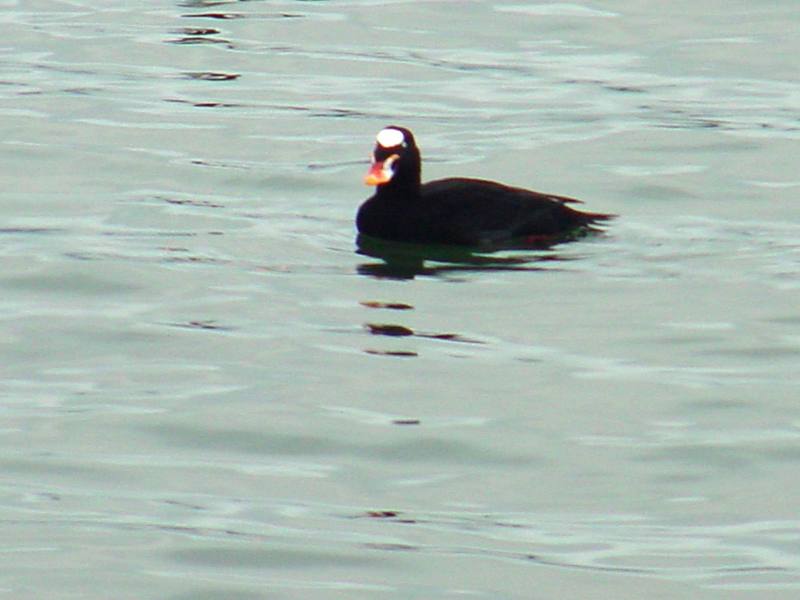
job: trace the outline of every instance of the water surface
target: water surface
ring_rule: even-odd
[[[800,409],[800,226],[797,215],[800,90],[795,76],[800,32],[795,2],[670,3],[376,2],[105,2],[0,2],[0,110],[5,126],[0,151],[0,290],[0,411],[4,561],[0,593],[11,598],[439,598],[787,598],[800,585]],[[387,273],[382,260],[356,251],[353,215],[369,191],[360,184],[375,133],[390,122],[412,127],[424,152],[426,178],[454,175],[484,177],[585,199],[589,209],[621,215],[604,233],[545,250],[502,254],[467,264],[434,257],[409,274]]]

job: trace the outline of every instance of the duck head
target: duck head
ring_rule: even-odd
[[[398,188],[403,187],[418,188],[420,184],[420,154],[412,133],[406,128],[395,126],[388,126],[380,131],[376,137],[376,144],[373,151],[371,166],[364,180],[367,185],[374,185],[379,187],[379,192],[382,187]]]

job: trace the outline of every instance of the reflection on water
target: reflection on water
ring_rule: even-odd
[[[613,11],[576,3],[345,0],[332,2],[189,0],[116,3],[0,0],[0,112],[5,118],[0,150],[0,434],[0,533],[4,541],[0,591],[13,598],[96,597],[98,580],[118,598],[480,598],[517,598],[533,584],[542,598],[666,598],[791,597],[800,582],[799,466],[800,228],[797,224],[800,30],[795,2],[680,3],[616,2]],[[406,245],[352,238],[365,140],[388,121],[426,129],[426,178],[457,172],[540,189],[559,189],[623,215],[603,236],[494,252]]]
[[[380,335],[392,337],[401,337],[414,336],[424,338],[475,344],[482,344],[486,342],[475,339],[471,339],[462,335],[453,333],[445,333],[417,332],[412,329],[402,325],[392,324],[367,323],[366,327],[369,332],[374,335]]]
[[[533,271],[558,269],[556,264],[545,266],[544,263],[556,263],[567,260],[575,260],[575,257],[567,257],[551,251],[554,247],[568,242],[562,239],[542,240],[533,245],[528,244],[515,252],[511,249],[488,251],[455,246],[418,244],[386,241],[359,234],[356,241],[358,254],[380,259],[381,263],[365,263],[358,266],[358,273],[375,277],[399,279],[412,279],[419,275],[430,276],[439,276],[456,273],[488,271]]]

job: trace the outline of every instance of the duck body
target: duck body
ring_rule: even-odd
[[[611,215],[583,212],[568,205],[581,202],[571,198],[541,193],[482,179],[450,178],[420,183],[421,164],[419,151],[410,130],[390,125],[379,133],[371,168],[365,179],[368,184],[377,185],[376,193],[362,204],[357,213],[356,224],[360,233],[379,239],[404,242],[482,247],[500,247],[533,245],[562,238],[575,231],[609,219]]]
[[[401,193],[380,189],[359,208],[356,221],[359,232],[376,238],[416,243],[449,244],[481,247],[540,241],[559,237],[576,229],[607,219],[608,215],[581,212],[567,205],[578,201],[568,198],[543,194],[486,180],[465,178],[448,178],[434,181],[421,185],[417,193]]]

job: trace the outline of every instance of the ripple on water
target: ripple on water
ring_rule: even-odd
[[[0,100],[4,123],[0,317],[4,588],[38,597],[91,595],[89,582],[101,580],[122,597],[260,597],[271,592],[314,598],[354,591],[400,598],[464,594],[490,598],[518,595],[534,580],[542,597],[662,597],[681,583],[679,598],[733,591],[784,593],[799,586],[797,500],[800,246],[796,218],[798,111],[796,8],[792,3],[682,3],[677,11],[652,3],[512,2],[486,3],[389,1],[116,3],[39,1],[35,8],[1,0],[4,36]],[[605,234],[548,249],[460,257],[441,253],[393,271],[381,257],[355,253],[353,212],[367,193],[359,183],[374,132],[393,121],[419,130],[428,176],[474,175],[581,197],[594,209],[621,213]]]

